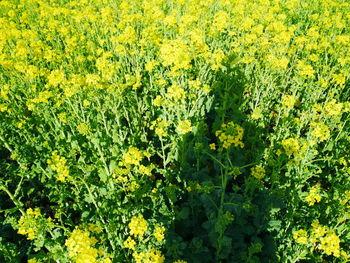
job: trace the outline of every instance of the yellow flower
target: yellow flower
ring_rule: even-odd
[[[57,151],[53,151],[52,153],[52,157],[47,162],[52,170],[56,171],[57,173],[57,180],[63,182],[67,181],[66,180],[69,176],[69,169],[67,165],[66,167],[66,163],[67,161],[65,157],[59,157],[61,156],[57,155]]]
[[[84,99],[83,101],[83,105],[84,107],[88,107],[90,104],[90,102],[88,100]]]
[[[216,146],[215,143],[210,143],[212,144],[209,144],[210,149],[212,150],[216,150]]]
[[[8,111],[8,104],[2,103],[0,103],[0,112],[4,112]]]
[[[162,241],[164,239],[164,235],[165,227],[163,226],[159,226],[155,228],[154,236],[158,242]]]
[[[134,240],[129,236],[125,242],[124,240],[124,247],[129,249],[134,250],[135,248],[136,243],[135,240]]]
[[[36,238],[36,234],[39,230],[37,221],[41,216],[41,214],[39,208],[35,208],[35,209],[30,208],[28,209],[27,209],[25,214],[21,216],[18,222],[19,227],[18,232],[19,234],[23,235],[27,235],[27,240],[32,240]]]
[[[10,93],[10,86],[6,84],[7,85],[3,85],[0,91],[0,97],[5,100],[9,99],[8,98],[8,94]]]
[[[51,86],[55,87],[63,83],[65,79],[64,71],[60,70],[53,70],[47,78],[48,80],[48,85]]]
[[[256,167],[251,168],[251,175],[256,178],[259,179],[261,179],[265,177],[265,170],[264,168],[260,166],[256,166]]]
[[[167,97],[176,101],[183,99],[185,96],[185,92],[183,88],[178,85],[174,84],[167,89],[167,92],[166,97]]]
[[[251,115],[252,118],[255,119],[259,119],[263,118],[263,116],[261,108],[258,108],[258,107],[254,109]]]
[[[154,106],[158,106],[158,107],[164,104],[164,101],[161,96],[157,95],[153,101],[152,103]]]
[[[28,100],[26,104],[29,110],[33,110],[36,104],[41,103],[47,104],[48,103],[50,98],[54,96],[53,92],[49,91],[41,91],[43,92],[39,92],[39,94],[35,98]]]
[[[179,134],[185,134],[192,131],[191,122],[188,120],[183,120],[185,121],[180,121],[176,129]]]
[[[147,167],[143,165],[141,165],[137,168],[139,168],[139,172],[144,175],[146,175],[152,177],[152,170],[153,170],[155,166],[151,164],[151,165]]]
[[[165,261],[165,257],[160,253],[162,252],[153,248],[146,252],[137,253],[135,252],[133,253],[133,257],[136,262],[137,263],[162,263]]]
[[[87,74],[85,77],[85,81],[88,86],[92,86],[98,84],[99,80],[100,82],[100,77],[98,75],[94,74]]]
[[[137,190],[140,186],[136,181],[133,181],[129,183],[126,189],[131,192],[133,192]]]
[[[297,243],[302,244],[306,244],[307,242],[307,232],[305,230],[301,229],[300,230],[293,232],[293,237],[296,241]]]
[[[17,126],[19,129],[23,127],[23,125],[27,124],[26,123],[26,120],[24,120],[20,121],[17,125]]]
[[[78,132],[83,135],[85,135],[89,134],[90,130],[90,129],[89,125],[85,123],[82,123],[78,125],[77,128]]]
[[[129,224],[130,234],[137,237],[142,238],[145,233],[147,230],[148,225],[146,220],[142,217],[144,216],[138,216],[132,218]]]
[[[101,263],[112,263],[112,260],[111,259],[107,257],[107,258],[100,259],[98,262]]]
[[[145,69],[150,72],[154,69],[154,67],[158,65],[160,63],[154,60],[150,60],[152,61],[148,61],[145,65]]]
[[[136,148],[137,147],[130,146],[127,152],[123,154],[123,159],[122,164],[127,167],[128,167],[131,165],[136,165],[136,166],[140,165],[140,163],[144,156],[144,152]]]
[[[216,13],[214,17],[213,22],[211,26],[211,30],[215,32],[221,32],[228,27],[228,23],[230,18],[229,14],[226,14],[228,13],[224,11],[220,11]]]
[[[311,207],[312,206],[316,203],[314,202],[320,202],[321,198],[321,195],[319,194],[320,188],[319,186],[313,186],[313,188],[312,186],[308,195],[307,195],[305,199]]]
[[[283,95],[282,100],[282,105],[283,105],[288,108],[290,108],[294,107],[295,103],[296,105],[297,100],[296,98],[290,95]]]
[[[67,246],[68,250],[68,254],[69,258],[73,259],[77,263],[97,263],[98,251],[97,249],[93,247],[97,242],[96,238],[91,237],[89,232],[77,228],[75,229],[74,229],[69,238],[66,240],[65,245]]]
[[[335,257],[339,257],[340,255],[340,240],[333,230],[329,230],[325,236],[321,238],[320,237],[320,242],[319,249],[323,250],[327,255],[332,255],[332,253]]]
[[[313,132],[312,130],[311,135],[317,138],[321,141],[323,141],[327,140],[330,136],[330,131],[327,125],[323,123],[319,122],[314,122],[309,125],[313,128]]]
[[[222,144],[223,148],[229,148],[232,144],[236,146],[240,146],[242,148],[244,147],[244,143],[242,142],[244,130],[242,127],[237,124],[235,124],[232,122],[228,122],[226,125],[225,123],[221,125],[221,130],[217,130],[215,134],[218,138],[219,140]]]
[[[215,71],[217,71],[223,68],[222,63],[226,57],[224,53],[221,49],[217,49],[210,55],[210,59],[209,61],[211,64],[211,69]]]
[[[297,65],[299,75],[305,78],[309,78],[311,79],[315,77],[315,71],[311,65],[306,64],[302,61],[300,61]]]
[[[287,138],[289,139],[284,139],[282,142],[282,146],[284,149],[287,155],[297,154],[300,148],[300,146],[298,140],[294,138]]]
[[[346,81],[346,75],[342,74],[332,74],[332,82],[333,82],[339,85],[344,85]]]
[[[150,129],[154,130],[156,134],[160,137],[164,137],[168,135],[166,129],[170,124],[169,122],[160,118],[158,118],[158,119],[152,122],[151,125]]]
[[[173,66],[173,70],[183,69],[187,69],[191,68],[191,60],[192,60],[189,46],[185,40],[180,39],[177,39],[173,40],[167,40],[161,45],[160,50],[160,58],[162,59],[164,67],[165,66]]]
[[[313,238],[317,238],[316,239],[321,237],[325,235],[327,228],[324,226],[322,226],[320,225],[318,220],[314,220],[311,225],[312,227],[312,232]]]
[[[341,114],[342,112],[343,107],[343,103],[337,103],[335,99],[333,99],[325,103],[324,109],[327,116],[337,116]]]

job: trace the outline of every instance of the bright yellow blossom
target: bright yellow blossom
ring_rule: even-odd
[[[153,236],[154,234],[154,236],[158,242],[162,241],[164,239],[164,235],[165,227],[163,226],[157,226],[155,229]]]
[[[129,226],[130,231],[130,235],[132,235],[136,237],[142,238],[148,228],[148,224],[146,220],[142,217],[144,216],[138,216],[132,218],[128,226]]]
[[[32,240],[36,238],[37,236],[37,232],[39,231],[38,220],[42,216],[39,208],[31,209],[33,208],[28,208],[25,214],[21,216],[21,217],[18,222],[19,227],[18,232],[19,234],[23,235],[27,235],[27,240]]]
[[[240,146],[242,148],[244,147],[244,143],[242,142],[244,130],[242,127],[237,124],[235,124],[232,122],[228,122],[226,125],[225,123],[221,125],[221,130],[216,131],[215,135],[217,136],[219,140],[222,144],[223,148],[229,148],[232,144],[236,146]]]
[[[313,128],[311,135],[317,138],[321,141],[323,141],[327,140],[330,136],[330,131],[329,127],[325,124],[321,122],[314,122],[309,125]]]
[[[290,108],[294,107],[295,103],[296,105],[297,100],[294,96],[288,95],[283,95],[282,100],[282,105],[283,105],[288,108]]]
[[[53,151],[52,153],[52,157],[47,162],[52,170],[56,171],[57,173],[57,180],[63,182],[67,181],[66,180],[69,176],[69,169],[67,165],[66,164],[67,161],[65,157],[62,157],[57,154],[57,151]]]
[[[300,148],[300,146],[298,140],[294,138],[287,138],[289,139],[285,139],[282,141],[282,145],[287,155],[297,154]]]
[[[320,202],[321,198],[321,195],[319,194],[320,190],[320,187],[318,186],[313,186],[313,188],[312,186],[308,195],[307,195],[305,199],[307,203],[311,206],[318,202]]]
[[[293,238],[295,239],[297,243],[302,244],[307,244],[307,238],[308,240],[307,232],[305,230],[301,229],[300,230],[293,232]]]
[[[255,119],[259,119],[263,118],[263,116],[261,108],[258,107],[254,109],[251,115],[252,118]]]
[[[66,240],[65,245],[67,246],[68,250],[68,256],[72,259],[77,263],[97,263],[98,251],[94,246],[97,242],[96,238],[91,237],[89,232],[77,228],[75,229],[74,229],[69,238]]]
[[[136,243],[135,240],[133,240],[130,236],[124,241],[123,245],[124,243],[124,247],[129,249],[134,250],[135,248]]]
[[[325,236],[320,238],[320,244],[318,248],[324,251],[325,254],[330,255],[334,255],[335,257],[339,257],[340,255],[340,240],[339,238],[333,230],[328,230]]]
[[[176,128],[176,131],[180,134],[185,134],[192,131],[191,122],[188,120],[183,120],[182,122],[181,120]]]

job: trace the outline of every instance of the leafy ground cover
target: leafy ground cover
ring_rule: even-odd
[[[108,0],[2,0],[0,8],[0,262],[56,263],[131,262],[139,263],[286,262],[350,262],[350,116],[350,86],[349,82],[350,50],[350,3],[340,0],[217,0],[150,0],[130,1]]]

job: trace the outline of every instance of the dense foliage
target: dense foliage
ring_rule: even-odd
[[[0,9],[0,262],[29,262],[89,263],[132,262],[138,263],[285,262],[350,262],[350,83],[350,3],[340,0],[143,0],[131,1],[109,0],[1,0]]]

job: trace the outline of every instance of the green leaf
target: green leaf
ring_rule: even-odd
[[[98,176],[99,174],[100,179],[102,182],[106,182],[107,180],[107,173],[105,169],[104,168],[100,168],[98,172]]]

